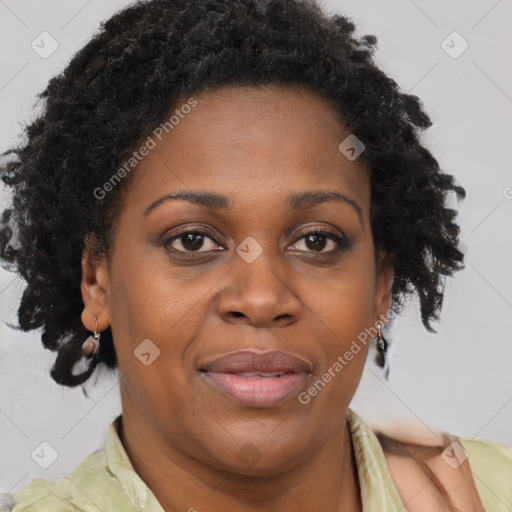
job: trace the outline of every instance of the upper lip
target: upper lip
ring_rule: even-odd
[[[304,372],[311,373],[312,367],[310,362],[300,357],[287,352],[276,350],[271,350],[263,352],[247,349],[244,350],[239,350],[218,356],[202,364],[199,369],[202,371],[222,373],[234,373],[255,371],[266,372],[292,372],[297,373]]]

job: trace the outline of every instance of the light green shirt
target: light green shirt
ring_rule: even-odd
[[[94,452],[79,464],[69,477],[54,481],[35,479],[26,487],[14,494],[5,496],[0,503],[0,512],[128,512],[132,511],[165,512],[153,493],[135,471],[120,440],[118,432],[119,415],[110,425],[107,431],[104,447]],[[389,471],[383,451],[378,439],[366,423],[349,409],[347,418],[356,458],[363,508],[365,512],[394,512],[407,510],[402,501]],[[512,449],[497,443],[459,438],[467,454],[477,489],[486,512],[512,512]]]

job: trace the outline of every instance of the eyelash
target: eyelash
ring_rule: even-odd
[[[295,244],[303,238],[309,235],[315,234],[319,234],[335,242],[337,247],[335,249],[328,251],[297,251],[320,255],[332,255],[340,251],[346,250],[350,248],[351,244],[350,240],[345,237],[338,236],[328,229],[320,227],[304,229],[291,245]],[[163,242],[163,245],[168,251],[181,254],[205,254],[217,251],[183,251],[170,248],[172,242],[188,234],[196,234],[206,236],[219,245],[215,239],[215,235],[204,229],[189,229],[177,233]]]

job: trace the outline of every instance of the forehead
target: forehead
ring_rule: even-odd
[[[316,93],[302,87],[269,85],[256,87],[228,86],[198,94],[176,103],[168,117],[170,121],[157,127],[150,136],[155,145],[136,167],[131,196],[143,208],[162,195],[177,190],[205,190],[228,196],[233,204],[257,205],[263,195],[268,200],[281,201],[290,194],[312,189],[338,190],[353,197],[366,210],[369,206],[369,174],[363,158],[350,161],[337,147],[351,134],[340,121],[332,104]]]

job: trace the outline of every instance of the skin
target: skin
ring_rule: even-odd
[[[167,511],[196,509],[200,512],[225,510],[302,512],[306,510],[362,511],[355,461],[345,415],[360,380],[368,350],[366,345],[308,404],[301,404],[295,394],[275,407],[257,408],[238,405],[207,383],[198,369],[202,361],[240,348],[281,349],[310,361],[314,369],[300,391],[305,391],[347,351],[360,332],[376,324],[390,308],[393,257],[381,252],[376,264],[369,219],[370,205],[369,172],[362,157],[350,162],[337,147],[349,135],[329,102],[307,88],[269,85],[258,88],[231,86],[195,95],[198,103],[138,165],[124,196],[110,258],[94,258],[85,250],[82,265],[83,324],[90,329],[111,327],[120,369],[124,432],[121,439],[135,469]],[[225,195],[232,208],[219,210],[179,200],[164,201],[147,215],[143,212],[155,201],[169,192],[191,190]],[[351,199],[359,208],[332,199],[295,212],[287,203],[288,195],[314,190],[333,190]],[[320,237],[318,245],[308,244],[304,228],[322,228],[351,241],[349,246],[336,252],[336,241]],[[209,229],[195,253],[182,237],[164,247],[164,241],[181,230]],[[133,353],[146,338],[159,348],[161,354],[146,367]],[[263,252],[250,264],[235,251],[247,237],[255,238]],[[247,450],[257,453],[258,460],[251,466],[239,454]]]

